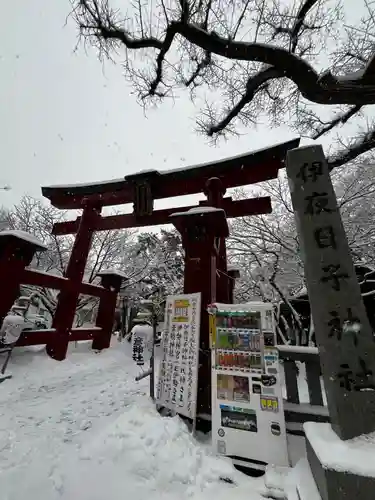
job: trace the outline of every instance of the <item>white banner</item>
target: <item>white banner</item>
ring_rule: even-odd
[[[157,403],[193,420],[196,415],[197,385],[199,358],[200,319],[201,303],[201,293],[181,295],[168,296],[166,304],[165,317],[165,327],[161,344],[162,357],[160,365],[157,394]]]
[[[153,347],[153,327],[149,325],[135,325],[132,330],[132,345],[133,359],[139,366],[143,366],[145,362],[150,361],[152,355]]]

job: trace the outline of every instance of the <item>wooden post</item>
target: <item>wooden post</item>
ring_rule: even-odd
[[[121,272],[114,270],[106,270],[97,274],[101,279],[101,285],[108,290],[108,295],[104,298],[100,299],[96,322],[96,326],[101,328],[97,335],[95,333],[92,345],[92,349],[97,350],[107,349],[110,345],[111,339],[117,300],[117,295],[124,280],[127,280],[126,276]]]
[[[29,265],[37,251],[45,251],[47,248],[38,239],[31,235],[22,231],[10,231],[0,231],[0,327],[5,317],[20,294],[20,287],[22,280],[25,267]]]
[[[152,312],[152,320],[153,336],[152,353],[150,361],[150,382],[149,380],[150,386],[150,396],[153,401],[155,400],[155,346],[157,331],[157,315],[155,312],[155,308],[153,303]]]
[[[322,147],[318,145],[305,147],[289,151],[287,157],[287,172],[305,269],[306,280],[317,342],[319,349],[329,411],[333,429],[341,439],[345,440],[375,431],[375,346],[373,334],[363,303],[347,240],[339,212],[335,195]]]
[[[216,263],[217,270],[216,283],[216,300],[220,303],[232,303],[230,299],[231,285],[231,280],[228,276],[227,269],[227,263],[226,238],[217,238],[217,249],[218,247]],[[209,206],[221,209],[223,208],[223,197],[226,191],[220,179],[216,177],[211,177],[206,183],[204,193],[206,194],[208,203]]]
[[[234,303],[234,290],[236,279],[240,278],[240,273],[239,269],[233,267],[231,268],[229,267],[227,272],[229,279],[228,278],[229,290],[229,303],[232,304]]]
[[[52,328],[56,328],[56,334],[51,339],[46,348],[48,355],[54,359],[61,361],[65,359],[69,341],[69,336],[74,320],[77,303],[79,296],[79,289],[83,278],[87,260],[91,245],[93,233],[97,222],[100,217],[100,210],[90,206],[84,208],[79,227],[65,274],[67,280],[66,284],[60,292],[57,306],[52,324]]]
[[[185,251],[184,292],[187,294],[201,292],[201,300],[200,347],[198,381],[197,414],[211,414],[211,356],[209,334],[209,319],[207,308],[209,304],[216,301],[216,287],[217,283],[216,262],[218,254],[217,241],[226,238],[229,233],[224,210],[210,207],[203,207],[186,212],[177,213],[171,216],[171,221],[182,236],[182,244]]]
[[[122,297],[121,302],[121,328],[120,337],[121,341],[122,341],[126,334],[126,330],[128,314],[128,304],[125,298],[126,297]]]

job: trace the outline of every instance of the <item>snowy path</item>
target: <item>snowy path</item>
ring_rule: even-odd
[[[24,498],[31,500],[123,500],[125,496],[133,500],[185,498],[203,499],[215,495],[217,500],[230,494],[232,500],[259,500],[263,481],[249,479],[234,470],[228,461],[212,456],[208,448],[198,444],[178,419],[164,419],[159,416],[147,396],[148,384],[147,380],[136,383],[133,378],[139,371],[131,361],[125,345],[114,347],[100,354],[92,353],[90,345],[81,344],[77,350],[73,348],[66,361],[57,364],[43,353],[20,352],[15,354],[11,367],[13,378],[0,385],[0,496],[2,500],[17,500]],[[233,487],[217,480],[223,475],[234,479],[238,487]]]

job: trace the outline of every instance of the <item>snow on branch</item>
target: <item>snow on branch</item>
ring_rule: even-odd
[[[375,123],[372,128],[368,131],[362,134],[357,138],[349,143],[351,144],[343,145],[342,149],[337,152],[334,157],[328,159],[328,163],[331,170],[335,168],[343,165],[355,159],[359,156],[375,148]]]
[[[168,23],[163,40],[153,37],[143,37],[137,38],[132,36],[116,23],[116,12],[108,6],[107,0],[80,0],[76,13],[80,28],[84,32],[101,38],[106,41],[114,40],[123,44],[127,49],[153,48],[158,50],[155,82],[160,79],[160,74],[165,55],[169,50],[176,35],[181,35],[191,43],[200,47],[205,51],[231,59],[250,61],[256,61],[272,65],[284,75],[294,81],[306,98],[314,102],[323,103],[358,104],[373,103],[375,92],[373,77],[374,58],[372,58],[362,74],[349,75],[349,78],[336,77],[329,71],[325,72],[321,77],[309,64],[293,54],[296,48],[298,33],[309,10],[316,4],[316,0],[308,0],[304,2],[298,13],[293,27],[290,31],[291,41],[291,50],[287,51],[278,47],[259,43],[238,42],[229,37],[225,38],[214,32],[209,32],[203,27],[189,21],[189,12],[185,13],[178,21],[173,20]],[[189,7],[189,1],[182,2],[186,11]]]
[[[353,116],[360,112],[362,106],[357,105],[352,107],[347,111],[338,114],[328,122],[321,122],[321,126],[317,128],[315,132],[311,137],[316,140],[329,132],[338,125],[347,123]]]
[[[296,84],[303,97],[312,102],[323,104],[347,104],[358,105],[373,104],[375,100],[375,81],[366,78],[363,82],[363,75],[356,75],[351,79],[347,80],[334,76],[329,70],[320,75],[309,63],[286,49],[279,47],[261,43],[236,41],[228,37],[224,37],[214,32],[209,32],[202,27],[190,22],[183,16],[179,21],[171,21],[167,26],[163,40],[152,37],[138,38],[132,37],[126,30],[116,23],[115,12],[108,7],[107,1],[91,0],[80,0],[76,15],[82,33],[105,41],[114,40],[121,43],[128,49],[153,48],[159,51],[156,60],[156,75],[150,86],[150,94],[154,94],[158,86],[162,81],[163,67],[165,57],[177,35],[184,37],[190,43],[199,47],[208,53],[239,61],[258,62],[272,66],[278,71],[280,76],[288,78]],[[302,23],[302,14],[297,20],[296,27],[292,32],[294,41]],[[316,3],[311,1],[306,3],[312,6]]]
[[[162,99],[173,94],[174,89],[182,85],[191,89],[194,99],[196,86],[206,85],[208,89],[221,94],[222,99],[216,99],[203,110],[203,121],[198,119],[199,128],[210,137],[218,137],[227,132],[235,132],[233,122],[238,119],[245,125],[257,123],[261,114],[266,113],[271,119],[271,126],[286,123],[300,131],[307,130],[310,138],[317,139],[344,124],[354,117],[358,118],[366,105],[375,104],[375,55],[373,37],[375,15],[371,6],[366,19],[361,20],[357,26],[344,26],[340,2],[328,6],[318,0],[304,0],[300,2],[253,0],[229,3],[224,1],[162,0],[156,4],[134,0],[129,7],[129,12],[123,14],[110,5],[111,0],[73,0],[73,15],[83,39],[97,48],[100,56],[115,57],[125,48],[125,75],[135,86],[140,101],[144,106],[150,98]],[[332,168],[354,158],[374,147],[370,136],[337,153],[331,163]],[[331,120],[317,119],[316,105],[350,107],[334,114]],[[330,68],[324,72],[319,65],[321,60],[330,60]],[[215,109],[225,101],[223,108],[217,116]],[[331,49],[339,39],[338,49]]]

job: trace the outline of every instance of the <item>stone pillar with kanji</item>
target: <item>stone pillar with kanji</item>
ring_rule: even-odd
[[[374,338],[362,299],[360,289],[327,164],[321,145],[300,148],[289,151],[287,157],[287,172],[304,265],[306,281],[319,352],[332,430],[332,440],[344,441],[375,431],[375,345]],[[311,436],[320,432],[325,424],[315,424],[313,433],[309,424],[307,436],[307,447],[315,479],[322,497],[328,500],[350,498],[373,498],[374,483],[370,493],[363,492],[363,483],[355,476],[348,487],[346,475],[335,474],[328,477],[327,466],[319,469],[315,441]]]
[[[171,221],[182,236],[182,243],[185,253],[184,288],[185,294],[201,292],[201,297],[200,346],[198,381],[197,414],[211,414],[211,359],[209,333],[209,318],[206,306],[216,301],[217,268],[216,263],[219,253],[218,242],[229,235],[228,226],[224,210],[210,207],[202,207],[171,215]]]

